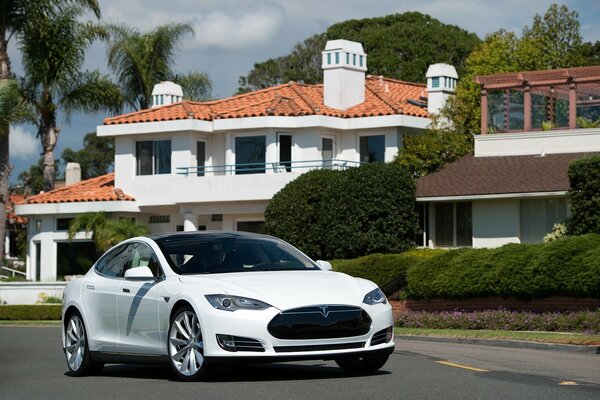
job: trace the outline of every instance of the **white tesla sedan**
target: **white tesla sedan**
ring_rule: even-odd
[[[63,323],[63,345],[69,370],[76,376],[98,373],[105,363],[150,362],[168,363],[181,380],[196,380],[205,374],[212,364],[220,361],[271,362],[308,359],[335,360],[340,367],[352,373],[366,373],[382,368],[393,349],[393,318],[391,308],[383,293],[373,282],[330,271],[331,264],[321,261],[315,262],[289,244],[269,236],[236,232],[181,232],[129,239],[107,251],[82,278],[69,282],[64,292],[62,319]]]

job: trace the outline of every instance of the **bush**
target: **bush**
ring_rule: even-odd
[[[569,191],[568,196],[570,204],[571,217],[568,223],[568,230],[570,234],[579,235],[589,233],[600,233],[600,156],[592,156],[573,161],[570,165],[568,171],[571,189]]]
[[[407,272],[407,293],[409,298],[421,300],[437,298],[458,299],[476,298],[489,296],[514,297],[522,299],[541,298],[559,295],[582,297],[600,297],[600,235],[590,234],[589,235],[561,238],[548,243],[531,245],[519,244],[510,244],[494,249],[462,249],[449,251],[435,256],[418,264]]]
[[[478,329],[525,331],[549,331],[572,332],[600,333],[600,311],[584,311],[565,313],[547,313],[513,312],[505,310],[486,310],[488,311],[466,312],[455,311],[434,313],[430,312],[406,312],[399,315],[396,319],[396,326],[410,328],[449,329]]]
[[[418,250],[413,250],[399,254],[373,254],[353,259],[337,259],[331,261],[334,270],[338,272],[342,272],[352,276],[367,279],[374,282],[389,296],[395,291],[405,286],[406,280],[406,273],[409,268],[434,255],[445,251],[443,250],[420,249]]]
[[[414,200],[415,188],[413,180],[405,170],[397,165],[378,163],[340,171],[322,170],[308,172],[291,182],[273,197],[265,212],[265,232],[283,239],[296,246],[312,257],[321,259],[352,258],[375,253],[398,253],[406,250],[413,246],[418,227]]]
[[[0,305],[0,320],[61,320],[62,304],[36,304],[34,305]]]

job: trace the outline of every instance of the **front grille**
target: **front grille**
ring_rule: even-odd
[[[371,319],[366,311],[359,307],[340,305],[326,305],[322,306],[313,306],[287,310],[274,317],[268,325],[268,330],[272,336],[281,339],[289,339],[293,340],[304,339],[322,339],[348,337],[360,336],[368,333],[370,329]]]
[[[373,346],[388,342],[388,331],[392,328],[387,328],[385,329],[380,331],[374,334],[371,340],[371,346]]]
[[[233,339],[234,339],[235,347],[238,351],[261,352],[264,352],[265,350],[263,346],[259,341],[254,339],[234,336]]]
[[[321,351],[336,350],[351,349],[364,348],[366,342],[356,342],[354,343],[333,344],[319,345],[311,345],[289,346],[274,346],[274,350],[278,353],[293,352],[302,352]]]

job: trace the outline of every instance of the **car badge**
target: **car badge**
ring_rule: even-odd
[[[319,306],[320,312],[323,316],[325,318],[327,318],[329,314],[328,307],[329,306]]]

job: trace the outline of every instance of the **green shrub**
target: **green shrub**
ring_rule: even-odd
[[[36,304],[34,305],[0,305],[0,320],[61,320],[62,305],[58,304]]]
[[[568,224],[568,230],[570,234],[579,235],[589,233],[600,233],[600,156],[593,156],[584,158],[574,161],[570,164],[568,172],[570,183],[570,189],[568,195],[570,206],[571,215]]]
[[[296,246],[312,257],[320,259],[351,258],[377,253],[399,253],[412,247],[418,229],[414,200],[415,187],[412,178],[403,168],[393,164],[377,163],[341,171],[321,170],[308,172],[291,182],[273,197],[265,212],[265,232],[283,239]]]
[[[582,297],[600,297],[600,235],[590,234],[582,236],[566,237],[542,244],[529,245],[523,244],[510,244],[494,249],[459,249],[436,255],[416,265],[407,271],[407,294],[409,298],[420,299],[446,298],[451,299],[462,299],[491,296],[516,297],[521,299],[542,298],[558,295]]]

